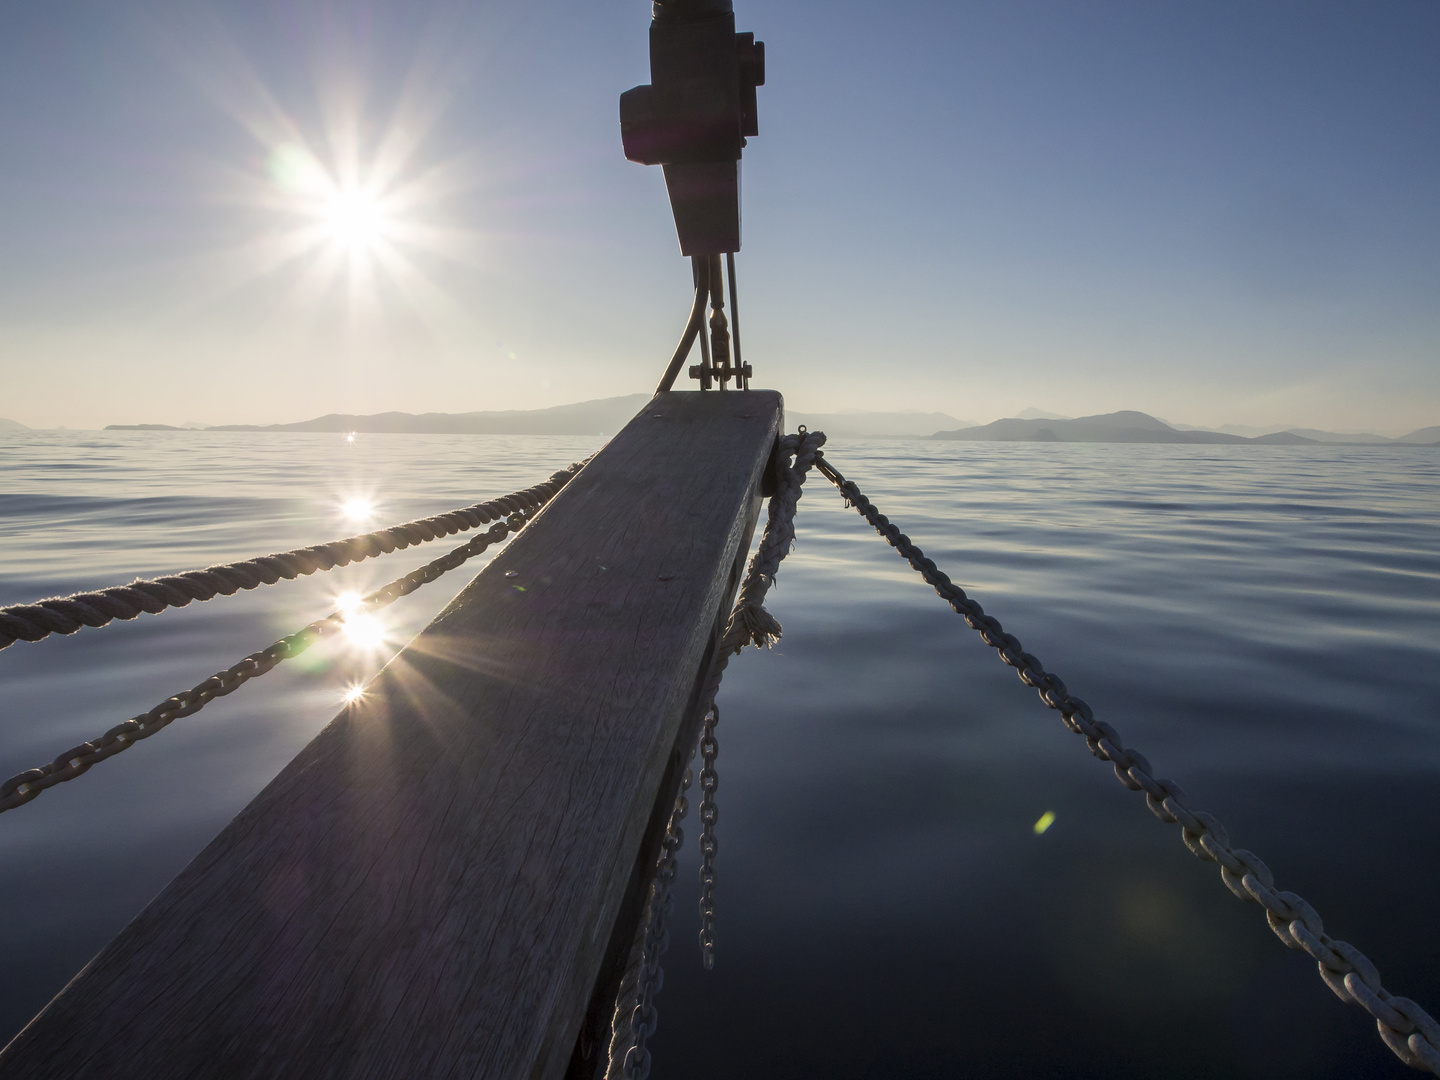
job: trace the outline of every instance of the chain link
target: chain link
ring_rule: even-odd
[[[524,526],[538,509],[519,510],[461,546],[364,597],[352,611],[337,611],[251,655],[193,687],[168,698],[142,714],[113,727],[103,735],[65,751],[47,765],[21,772],[0,784],[0,814],[37,798],[43,791],[81,775],[95,765],[164,729],[175,720],[193,715],[211,701],[234,692],[251,679],[264,675],[284,660],[298,656],[320,640],[342,629],[347,619],[379,610],[448,572]]]
[[[651,887],[642,947],[641,964],[636,987],[637,1001],[628,1018],[628,1045],[623,1060],[621,1075],[627,1080],[647,1080],[653,1060],[645,1042],[656,1029],[659,1014],[652,1001],[663,985],[662,956],[669,946],[670,934],[666,924],[674,906],[673,887],[677,870],[677,856],[685,838],[680,823],[689,810],[685,793],[693,780],[691,770],[687,768],[682,779],[680,791],[675,800],[658,860],[656,875]],[[612,1037],[612,1055],[616,1045]]]
[[[701,891],[699,906],[702,922],[699,938],[704,969],[713,970],[715,959],[715,889],[716,881],[715,858],[718,851],[718,840],[715,834],[718,812],[715,796],[718,785],[718,775],[714,766],[718,755],[718,742],[715,737],[715,729],[719,721],[718,706],[712,705],[706,716],[699,745],[703,765],[700,775],[700,786],[703,793],[699,813],[702,829],[700,840],[701,866],[699,872]]]
[[[1063,681],[1046,671],[1037,658],[1023,650],[1020,642],[947,576],[851,482],[821,457],[815,467],[840,490],[843,496],[922,577],[1029,686],[1036,688],[1043,703],[1059,712],[1066,728],[1084,737],[1093,756],[1112,764],[1118,780],[1132,791],[1143,792],[1149,809],[1164,823],[1181,825],[1183,842],[1199,859],[1219,863],[1222,882],[1239,899],[1263,906],[1271,930],[1289,949],[1304,951],[1316,960],[1323,981],[1342,1001],[1359,1006],[1374,1018],[1382,1040],[1407,1066],[1440,1075],[1440,1024],[1412,1000],[1391,995],[1382,985],[1376,966],[1353,946],[1326,935],[1320,917],[1304,899],[1292,892],[1277,890],[1271,870],[1251,851],[1232,847],[1225,827],[1211,815],[1191,809],[1184,791],[1172,780],[1154,777],[1152,765],[1137,751],[1125,748],[1118,732],[1108,723],[1094,719],[1090,706],[1069,693]]]

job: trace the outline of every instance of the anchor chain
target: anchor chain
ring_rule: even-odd
[[[552,475],[546,482],[496,499],[385,529],[323,544],[89,592],[0,608],[0,650],[18,641],[37,642],[52,634],[70,635],[86,627],[103,627],[115,619],[132,620],[143,612],[153,614],[223,595],[329,570],[464,531],[521,511],[537,510],[584,466],[583,461]]]
[[[341,630],[349,617],[379,610],[448,572],[512,533],[518,532],[537,510],[521,510],[450,552],[364,597],[351,612],[337,611],[247,657],[226,670],[211,676],[191,689],[169,697],[149,710],[112,728],[103,735],[65,751],[48,764],[16,774],[0,785],[0,814],[36,799],[44,790],[80,776],[96,764],[123,751],[169,726],[174,720],[193,715],[214,699],[229,695],[250,680],[268,673],[281,662],[298,656],[320,640]]]
[[[1440,1075],[1440,1024],[1416,1003],[1386,991],[1375,965],[1354,946],[1326,935],[1319,914],[1297,893],[1277,890],[1271,870],[1251,851],[1232,847],[1226,828],[1212,815],[1191,809],[1185,792],[1172,780],[1154,777],[1153,767],[1140,752],[1126,748],[1114,726],[1095,718],[1087,703],[1071,695],[1060,678],[1045,671],[1038,658],[1024,651],[1020,642],[947,576],[851,482],[821,457],[815,465],[842,495],[911,566],[1029,686],[1036,688],[1043,703],[1058,712],[1069,731],[1084,736],[1093,755],[1112,764],[1118,780],[1132,791],[1144,791],[1147,807],[1164,823],[1181,825],[1183,842],[1199,859],[1219,863],[1223,883],[1238,899],[1263,906],[1271,930],[1291,950],[1304,951],[1317,961],[1320,977],[1342,1001],[1359,1006],[1375,1019],[1379,1035],[1402,1062],[1416,1069]]]

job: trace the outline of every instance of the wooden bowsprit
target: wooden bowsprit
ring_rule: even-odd
[[[0,1073],[9,1078],[277,1078],[557,1077],[589,1071],[606,1040],[616,987],[635,933],[674,789],[696,736],[698,699],[743,568],[784,406],[775,392],[672,393],[657,396],[421,634],[0,1054]]]

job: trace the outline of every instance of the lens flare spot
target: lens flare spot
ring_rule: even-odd
[[[329,183],[327,173],[314,156],[302,147],[292,144],[284,144],[275,148],[269,156],[265,167],[271,178],[278,186],[287,191],[300,194],[313,195],[325,191]]]
[[[356,440],[356,432],[350,432],[345,435],[345,441],[348,443],[354,443]]]
[[[1036,835],[1042,835],[1052,826],[1056,819],[1056,814],[1052,811],[1047,811],[1034,823],[1033,830]]]
[[[364,697],[366,693],[366,689],[364,685],[357,683],[347,687],[342,696],[343,703],[347,705],[356,703]]]
[[[347,591],[339,594],[335,599],[335,606],[347,619],[359,612],[363,599],[360,593],[353,591]]]

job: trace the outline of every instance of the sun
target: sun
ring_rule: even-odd
[[[358,189],[345,190],[338,189],[330,193],[320,209],[323,225],[334,243],[356,254],[364,254],[372,251],[386,238],[388,219],[385,201],[374,192]]]

